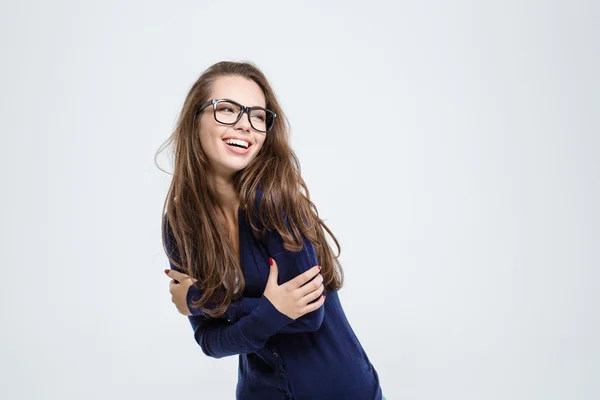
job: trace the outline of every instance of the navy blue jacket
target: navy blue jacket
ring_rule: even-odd
[[[277,231],[269,231],[263,241],[254,237],[244,210],[239,209],[238,213],[241,265],[245,280],[244,296],[232,304],[221,318],[211,318],[190,306],[192,299],[199,299],[201,291],[192,285],[187,294],[188,307],[194,315],[188,317],[194,332],[195,340],[207,356],[215,358],[237,355],[239,359],[238,380],[236,391],[237,400],[381,400],[382,396],[378,375],[352,329],[342,308],[337,292],[326,290],[326,301],[322,307],[295,320],[279,312],[263,294],[269,274],[269,256],[277,261],[278,269],[278,281],[280,285],[318,264],[315,247],[303,236],[303,248],[298,252],[287,251],[283,246],[283,240]],[[170,229],[168,225],[165,246],[168,253],[179,261],[178,252]],[[258,191],[256,209],[262,197],[262,191]],[[170,263],[172,269],[182,271]]]

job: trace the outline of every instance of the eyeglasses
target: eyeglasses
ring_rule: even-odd
[[[250,124],[254,130],[261,132],[267,132],[273,128],[276,115],[273,111],[262,107],[246,107],[232,100],[226,99],[212,99],[200,105],[198,112],[199,113],[212,104],[213,108],[214,117],[217,122],[228,125],[234,125],[240,120],[244,112],[247,113]]]

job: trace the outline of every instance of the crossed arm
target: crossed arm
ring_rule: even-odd
[[[277,333],[287,333],[310,332],[318,330],[324,318],[324,310],[323,306],[294,320],[278,311],[270,301],[263,295],[259,298],[243,297],[233,302],[221,318],[212,318],[198,310],[190,307],[192,298],[198,299],[203,292],[193,285],[188,290],[187,299],[188,307],[193,315],[188,317],[194,332],[195,339],[206,355],[217,358],[237,354],[254,352],[263,347],[269,338]],[[283,284],[318,264],[315,248],[304,236],[302,250],[293,253],[283,247],[283,239],[277,231],[268,231],[265,240],[268,254],[273,258],[279,267],[279,283]],[[174,246],[174,240],[167,240],[165,244],[168,251],[177,258],[177,252]],[[169,261],[172,269],[181,271]]]

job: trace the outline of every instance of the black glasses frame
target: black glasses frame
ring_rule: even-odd
[[[244,106],[237,102],[230,99],[212,99],[201,104],[199,108],[198,113],[199,113],[212,104],[213,106],[213,113],[214,119],[218,122],[222,124],[229,125],[235,125],[241,118],[244,113],[246,113],[249,122],[252,128],[257,131],[266,133],[272,129],[274,125],[275,119],[277,116],[277,114],[271,110],[261,107],[257,106],[251,107]],[[216,111],[216,105],[221,102],[229,102],[239,107],[241,111],[237,118],[234,122],[228,123],[222,122],[217,119]],[[267,116],[270,114],[272,115],[272,121],[271,126],[264,130],[258,129],[254,126],[250,117],[252,110],[261,110],[265,111]]]

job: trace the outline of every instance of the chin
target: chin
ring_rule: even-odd
[[[220,163],[218,168],[222,171],[227,171],[227,173],[232,175],[236,173],[245,169],[249,164],[249,162],[245,163]]]

